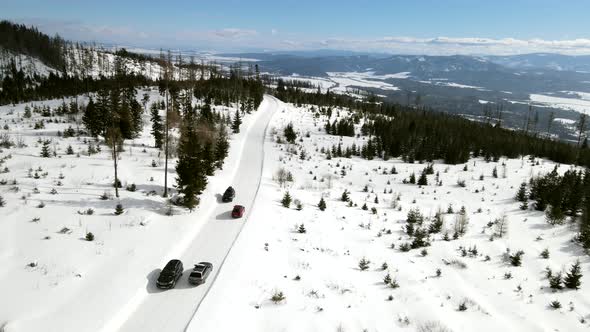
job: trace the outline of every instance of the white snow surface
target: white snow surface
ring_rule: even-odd
[[[365,87],[376,88],[384,90],[399,90],[399,88],[382,80],[392,77],[385,77],[389,75],[374,75],[374,72],[368,71],[370,72],[329,72],[327,73],[331,81],[335,82],[337,86],[335,90],[347,91],[347,87]],[[407,73],[401,73],[400,78],[407,78]],[[391,74],[395,76],[397,74]]]
[[[544,106],[548,107],[552,107],[562,109],[575,111],[581,113],[590,114],[590,99],[586,98],[585,99],[585,95],[581,95],[582,99],[574,98],[557,97],[553,96],[538,94],[531,94],[530,99],[531,101]],[[576,92],[577,96],[581,93]]]
[[[422,187],[402,183],[412,172],[419,174],[425,164],[406,164],[399,160],[326,159],[318,150],[342,142],[343,146],[363,143],[363,138],[328,136],[323,131],[325,116],[315,117],[310,108],[289,106],[275,115],[270,124],[275,139],[266,141],[262,186],[244,230],[231,250],[225,265],[187,330],[195,331],[444,331],[418,329],[428,322],[448,327],[449,331],[587,331],[590,311],[590,300],[587,295],[590,280],[584,275],[581,290],[552,292],[544,275],[547,266],[556,271],[567,269],[579,258],[585,275],[590,267],[589,257],[572,240],[578,227],[568,222],[561,226],[549,226],[542,213],[531,209],[522,212],[514,198],[519,185],[533,176],[550,172],[557,164],[541,159],[539,166],[525,158],[486,162],[479,158],[468,161],[468,171],[463,171],[464,165],[447,165],[437,162],[433,167],[440,175],[443,186],[433,186],[435,175],[428,175],[429,185]],[[450,242],[442,240],[442,233],[434,235],[425,257],[418,249],[403,253],[397,248],[409,238],[402,230],[408,210],[418,207],[426,218],[432,217],[439,208],[445,211],[451,203],[455,213],[443,213],[445,229],[452,233],[454,221],[461,206],[465,206],[470,222],[466,235]],[[296,147],[277,143],[276,138],[290,121],[300,134],[310,133]],[[486,225],[504,214],[508,217],[508,233],[489,241],[493,229]],[[514,268],[502,258],[508,249],[525,251],[522,266]],[[293,173],[294,182],[283,189],[274,179],[280,166]],[[301,201],[304,209],[283,208],[280,201],[287,189],[293,198]],[[388,272],[401,286],[395,289],[386,286],[382,280]],[[354,206],[350,207],[339,199],[344,190],[349,190]],[[468,248],[477,246],[478,255],[462,257],[460,248]],[[363,256],[371,262],[368,271],[361,271],[357,265]],[[269,298],[280,290],[286,298],[276,305]],[[323,213],[316,207],[321,196],[326,200],[327,208]],[[557,310],[549,309],[549,302],[559,300],[564,308]],[[541,259],[539,253],[547,247],[550,252],[550,259]],[[298,157],[301,148],[308,154],[304,161]],[[305,224],[306,234],[296,232],[300,224]],[[391,206],[398,195],[400,211]],[[466,269],[445,262],[464,262]],[[465,189],[456,184],[458,179],[466,180]],[[557,165],[560,174],[571,166]],[[467,311],[458,311],[458,305],[465,302]],[[491,177],[494,166],[498,171],[498,178]],[[378,214],[371,214],[371,207],[377,208]],[[399,174],[389,174],[393,166]],[[369,211],[360,209],[366,202]],[[441,277],[436,276],[436,269],[441,269]],[[386,271],[380,267],[387,262]],[[509,271],[511,279],[504,278]]]
[[[166,216],[166,200],[160,196],[163,189],[163,155],[153,146],[148,113],[144,115],[145,127],[139,139],[127,141],[119,162],[119,175],[124,188],[120,190],[120,199],[101,200],[99,196],[106,192],[114,195],[112,162],[108,148],[103,145],[100,154],[87,155],[87,145],[82,138],[57,138],[56,132],[76,123],[45,123],[46,129],[33,130],[32,124],[42,119],[41,114],[33,113],[32,119],[22,119],[25,106],[34,104],[55,107],[61,104],[61,100],[37,102],[0,107],[0,126],[1,135],[7,135],[14,142],[21,140],[28,146],[1,150],[0,157],[12,156],[1,166],[10,172],[0,174],[0,180],[8,180],[11,185],[0,185],[0,194],[7,203],[0,210],[0,274],[0,328],[3,332],[26,331],[114,331],[137,323],[145,332],[142,322],[156,322],[152,330],[165,331],[178,330],[179,326],[188,322],[206,287],[189,287],[185,277],[175,290],[157,293],[153,283],[159,271],[170,258],[183,258],[187,270],[201,260],[211,260],[215,265],[215,274],[225,253],[246,219],[229,220],[228,213],[232,205],[217,203],[217,195],[230,185],[236,183],[237,199],[250,206],[260,174],[262,158],[261,154],[263,129],[274,110],[275,101],[266,96],[258,111],[244,117],[241,132],[230,136],[230,150],[223,169],[210,176],[199,207],[193,213],[174,207],[174,216]],[[50,139],[58,157],[41,158],[39,139]],[[171,187],[175,182],[175,158],[169,161],[168,183]],[[126,210],[121,216],[114,216],[114,207],[119,201]],[[166,304],[179,299],[189,303],[181,309]],[[217,106],[216,111],[233,114],[236,108]],[[38,170],[39,179],[29,178],[27,174],[30,168]],[[137,192],[125,191],[125,186],[132,183],[137,185]],[[156,90],[149,91],[152,102],[161,98]],[[92,243],[84,239],[87,231],[96,235]],[[79,156],[64,153],[70,144]],[[91,215],[79,214],[90,208],[95,212]],[[139,317],[140,310],[147,310],[149,316]],[[159,318],[172,314],[179,320]],[[37,208],[41,201],[45,203],[45,208]],[[60,233],[65,226],[70,230]]]

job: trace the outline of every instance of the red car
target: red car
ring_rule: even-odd
[[[240,218],[244,215],[245,209],[245,207],[240,205],[235,205],[233,209],[231,214],[233,218]]]

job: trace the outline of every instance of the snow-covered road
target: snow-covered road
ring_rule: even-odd
[[[249,130],[241,151],[241,157],[233,177],[227,179],[227,184],[233,186],[236,190],[236,196],[233,203],[223,203],[219,200],[201,229],[188,248],[179,258],[184,264],[185,272],[173,290],[160,290],[156,288],[155,283],[161,268],[154,266],[154,270],[149,274],[144,296],[136,303],[130,303],[127,308],[122,309],[120,321],[111,323],[105,327],[109,330],[117,328],[121,331],[184,331],[215,279],[225,259],[248,217],[249,212],[257,194],[262,173],[264,154],[264,143],[268,124],[281,102],[267,95],[258,112],[262,112]],[[190,285],[187,280],[191,269],[198,261],[208,261],[214,264],[214,268],[206,283],[199,286]],[[232,219],[230,213],[234,203],[246,206],[246,214],[244,218],[236,220]],[[122,326],[116,326],[118,322]]]

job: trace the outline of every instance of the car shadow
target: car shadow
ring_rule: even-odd
[[[194,285],[190,283],[189,283],[188,279],[190,275],[190,274],[193,270],[190,268],[184,270],[182,275],[178,281],[177,282],[175,289],[186,289],[198,287],[198,285]]]
[[[147,280],[146,288],[147,292],[151,294],[154,293],[158,293],[164,291],[161,289],[157,288],[156,283],[157,280],[161,271],[161,269],[159,268],[152,271],[148,274],[146,278]]]
[[[231,210],[222,213],[216,216],[216,220],[232,220],[234,219],[231,214]]]

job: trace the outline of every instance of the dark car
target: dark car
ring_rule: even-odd
[[[229,186],[224,193],[222,197],[222,202],[232,202],[235,196],[235,191],[233,187]]]
[[[175,287],[176,283],[181,276],[183,272],[183,265],[181,261],[176,259],[172,259],[174,260],[170,260],[162,270],[157,280],[156,285],[159,288],[166,289]]]
[[[240,205],[235,205],[233,209],[231,214],[233,218],[240,218],[244,215],[245,211],[245,207]]]
[[[197,285],[204,283],[211,272],[212,272],[213,266],[211,263],[207,262],[200,262],[194,266],[193,270],[189,276],[189,283]]]

